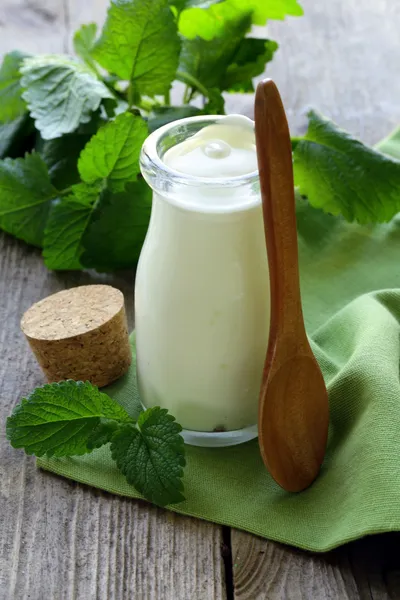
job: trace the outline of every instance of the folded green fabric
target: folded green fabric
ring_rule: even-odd
[[[400,529],[400,388],[399,377],[400,295],[400,285],[400,217],[385,225],[366,227],[349,224],[313,209],[301,201],[297,211],[303,299],[307,327],[312,336],[313,349],[321,366],[328,386],[330,401],[330,429],[327,455],[319,478],[310,488],[299,494],[286,493],[277,486],[267,472],[260,458],[257,441],[226,449],[187,448],[187,465],[185,473],[186,502],[170,507],[174,511],[242,529],[268,538],[314,551],[324,551],[367,534]],[[140,497],[115,467],[106,447],[85,456],[65,459],[39,459],[38,466],[73,479],[123,496]],[[131,411],[140,409],[133,364],[129,373],[105,391]]]

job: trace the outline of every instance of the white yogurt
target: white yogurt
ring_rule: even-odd
[[[253,122],[243,116],[225,117],[167,151],[162,160],[174,171],[199,178],[195,186],[182,185],[177,194],[178,202],[172,202],[158,192],[154,192],[151,221],[137,270],[135,298],[138,378],[140,395],[145,406],[161,406],[169,409],[185,429],[205,432],[242,429],[257,422],[258,396],[269,333],[269,278],[260,199],[244,195],[243,187],[207,187],[206,181],[242,176],[257,170]]]
[[[190,138],[168,150],[163,158],[165,163],[172,168],[183,173],[201,177],[215,178],[240,176],[257,170],[257,161],[253,123],[250,119],[240,115],[233,115],[225,118],[217,124],[206,127]]]

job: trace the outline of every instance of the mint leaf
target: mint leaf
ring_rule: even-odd
[[[307,196],[309,201],[313,206],[335,215],[341,214],[349,221],[355,220],[361,223],[389,221],[400,209],[400,162],[370,148],[353,138],[346,132],[327,119],[312,110],[309,114],[309,125],[307,134],[296,143],[293,154],[295,183],[299,188],[300,193]]]
[[[16,119],[21,116],[26,112],[26,105],[22,97],[22,89],[20,85],[21,74],[19,70],[22,62],[28,55],[18,51],[14,51],[5,55],[0,70],[0,121],[10,121]]]
[[[377,144],[375,146],[376,149],[385,154],[393,157],[400,160],[400,126],[388,136]]]
[[[98,186],[87,186],[83,183],[73,187],[73,194],[54,203],[51,207],[46,226],[43,245],[43,255],[46,266],[53,270],[72,270],[82,268],[80,258],[83,251],[82,240],[93,211],[93,204],[97,199],[100,191]]]
[[[58,383],[48,384],[35,390],[28,398],[23,400],[14,410],[12,415],[7,419],[7,436],[14,448],[24,448],[26,453],[38,456],[62,456],[79,455],[89,452],[88,440],[94,443],[92,434],[99,425],[101,419],[109,419],[124,423],[133,421],[121,406],[88,382],[75,382],[70,380]]]
[[[112,438],[120,426],[118,422],[104,419],[100,419],[99,424],[94,428],[89,437],[87,442],[87,446],[90,450],[92,449],[99,448],[104,445],[110,442]]]
[[[301,16],[305,13],[297,0],[275,0],[271,2],[267,2],[264,0],[249,0],[249,4],[253,10],[253,23],[257,25],[265,25],[267,20],[284,20],[286,16]],[[239,2],[242,0],[235,0]]]
[[[83,180],[89,184],[101,179],[106,179],[108,187],[114,191],[122,191],[126,182],[135,180],[139,172],[139,157],[142,144],[148,134],[147,123],[140,117],[126,112],[117,116],[114,121],[109,122],[97,132],[84,148],[79,159],[78,168]]]
[[[112,456],[119,468],[131,484],[150,501],[162,506],[184,500],[182,478],[185,464],[183,439],[180,434],[182,428],[166,410],[156,407],[147,410],[139,415],[137,426],[126,425],[120,428],[114,435],[111,442],[111,448]]]
[[[267,19],[274,19],[283,20],[287,15],[296,16],[301,16],[303,12],[302,8],[296,0],[273,0],[268,2],[265,0],[227,0],[221,3],[214,3],[207,9],[196,7],[185,10],[180,14],[179,23],[179,31],[187,38],[192,39],[198,36],[206,40],[211,40],[215,37],[220,36],[224,29],[227,21],[249,15],[253,23],[259,25],[264,25]]]
[[[110,72],[115,73],[122,79],[129,81],[136,95],[144,95],[153,96],[157,94],[166,94],[174,78],[178,62],[179,50],[179,40],[175,21],[167,0],[113,0],[100,39],[96,45],[93,55],[100,65]]]
[[[225,114],[225,108],[224,110],[225,101],[222,95],[220,90],[217,88],[212,88],[208,90],[208,94],[207,101],[203,108],[204,113],[213,114],[221,114],[221,115]]]
[[[140,178],[137,182],[126,184],[126,188],[123,192],[112,194],[108,189],[103,192],[93,212],[92,217],[83,237],[84,251],[81,258],[81,262],[85,267],[94,268],[100,271],[108,271],[116,269],[129,268],[136,265],[146,234],[150,217],[151,207],[151,191],[144,180]]]
[[[202,114],[202,110],[196,107],[188,105],[183,106],[162,106],[153,108],[149,116],[148,122],[149,132],[151,133],[160,127],[173,121]]]
[[[45,163],[38,154],[34,153],[23,158],[13,159],[7,158],[0,162],[0,227],[4,230],[29,243],[38,246],[42,246],[44,228],[50,206],[51,200],[57,196],[57,190],[51,185]]]
[[[230,85],[228,77],[228,69],[237,54],[245,36],[251,25],[251,19],[249,15],[246,15],[226,22],[219,36],[210,41],[206,41],[199,37],[192,39],[184,39],[182,43],[182,49],[180,58],[179,71],[185,73],[199,81],[206,88],[217,88],[221,90],[225,89],[226,85]]]
[[[92,136],[91,134],[74,132],[73,134],[67,134],[51,140],[45,140],[42,145],[40,153],[48,168],[51,182],[60,190],[68,187],[79,182],[80,180],[77,163],[81,152]]]
[[[43,247],[43,256],[45,264],[49,270],[76,270],[82,268],[80,257],[83,250],[82,243],[82,236],[88,224],[92,210],[91,206],[86,205],[76,200],[72,196],[59,201],[52,206],[46,226]]]
[[[43,253],[46,266],[54,270],[71,270],[89,267],[102,271],[132,267],[137,263],[142,245],[146,234],[151,212],[151,191],[141,178],[138,182],[128,184],[123,192],[113,193],[107,188],[100,192],[101,181],[91,185],[82,183],[73,187],[73,194],[52,204],[46,225]]]
[[[96,39],[97,27],[96,23],[83,24],[74,34],[73,41],[73,46],[76,54],[79,56],[96,72],[97,68],[92,57],[92,53]]]
[[[272,60],[275,52],[278,48],[278,44],[275,41],[255,38],[245,38],[240,43],[235,54],[228,67],[220,89],[225,89],[231,92],[254,92],[254,87],[252,81],[253,78],[263,73],[265,69],[265,65]]]
[[[23,149],[25,140],[32,133],[33,127],[33,123],[29,118],[26,113],[12,121],[0,123],[0,159],[7,156],[10,157],[18,157]]]
[[[211,5],[207,10],[196,7],[186,9],[180,14],[179,21],[179,31],[186,38],[191,40],[197,37],[207,41],[211,41],[216,37],[220,37],[224,34],[229,23],[241,20],[247,18],[250,26],[251,23],[253,10],[251,3],[240,0],[225,0],[224,2]]]
[[[73,132],[80,123],[86,123],[90,121],[93,111],[97,110],[103,98],[113,98],[112,94],[104,84],[98,80],[91,69],[75,60],[60,55],[44,55],[26,59],[21,70],[22,75],[21,84],[24,89],[23,96],[28,105],[31,115],[35,120],[36,127],[44,139],[51,139],[59,137],[63,134]]]

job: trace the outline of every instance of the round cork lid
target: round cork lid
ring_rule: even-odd
[[[21,322],[21,329],[27,337],[34,338],[38,340],[59,340],[81,335],[89,331],[94,330],[111,320],[124,307],[124,298],[122,292],[110,286],[92,284],[61,291],[45,298],[35,304],[24,313]]]

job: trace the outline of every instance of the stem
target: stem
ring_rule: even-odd
[[[130,82],[128,88],[127,93],[127,97],[129,108],[131,108],[134,106],[140,107],[141,105],[141,97],[136,88],[133,87],[132,82]]]
[[[97,67],[96,63],[92,60],[88,61],[88,59],[86,62],[91,68],[99,79],[104,82],[103,78],[98,68]]]
[[[130,82],[127,91],[127,99],[129,108],[133,108],[132,107],[134,103],[134,94],[132,86],[132,82]]]
[[[176,71],[176,78],[180,81],[191,87],[195,88],[204,96],[208,98],[209,96],[209,91],[198,79],[193,76],[181,71]]]
[[[188,104],[189,102],[189,95],[190,89],[186,84],[183,96],[183,104]]]
[[[58,192],[57,193],[55,196],[56,197],[63,197],[68,195],[72,193],[72,186],[70,186],[66,188],[65,189]]]
[[[168,106],[171,104],[170,91],[170,89],[168,89],[164,96],[164,104]]]
[[[115,99],[119,99],[125,101],[126,101],[126,98],[123,92],[118,91],[120,90],[115,89],[111,83],[106,81],[107,80],[102,79],[102,81],[107,88],[111,91],[115,98]]]

